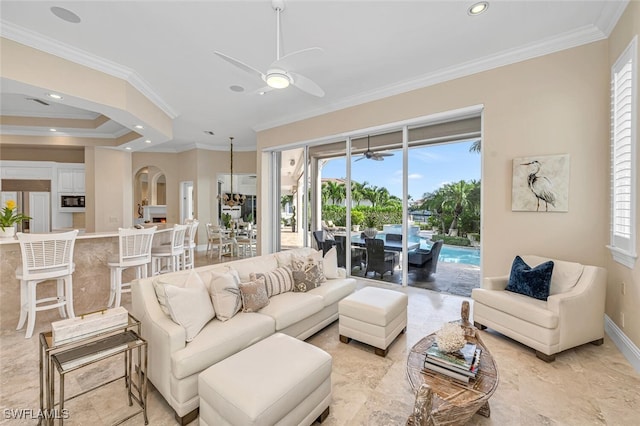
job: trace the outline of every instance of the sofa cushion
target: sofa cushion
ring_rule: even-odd
[[[166,297],[166,301],[172,320],[184,328],[187,342],[192,341],[204,326],[216,315],[213,307],[206,286],[200,281],[182,288],[177,286],[169,285],[164,286]]]
[[[285,266],[292,267],[292,257],[306,257],[317,252],[315,249],[307,247],[303,247],[289,250],[286,250],[275,253],[275,257],[277,261],[279,267]]]
[[[292,256],[292,264],[294,283],[294,291],[299,292],[305,292],[317,287],[327,280],[324,274],[322,252],[315,252],[305,256]]]
[[[239,284],[243,308],[242,309],[243,312],[256,312],[269,304],[269,299],[265,285],[265,281],[264,276],[248,282]]]
[[[268,315],[275,320],[275,327],[277,331],[281,330],[310,316],[318,312],[324,308],[323,298],[321,296],[304,293],[286,292],[270,298],[270,304],[259,311],[260,314]]]
[[[230,263],[229,267],[237,271],[239,277],[241,282],[248,282],[250,279],[250,273],[266,273],[278,267],[278,263],[275,256],[272,254],[244,259]]]
[[[564,293],[570,290],[575,286],[582,275],[584,269],[584,265],[578,263],[546,258],[533,255],[526,255],[521,257],[528,264],[534,266],[550,260],[553,260],[554,264],[553,272],[551,278],[550,292],[548,293],[551,295]]]
[[[554,266],[554,261],[549,261],[545,262],[532,268],[524,262],[520,256],[516,256],[513,262],[508,284],[505,290],[529,296],[537,299],[546,301],[549,295],[549,290],[551,282],[551,277]]]
[[[500,290],[495,290],[479,289],[477,288],[472,290],[472,296],[475,303],[479,303],[503,312],[510,315],[544,328],[553,329],[558,326],[559,317],[547,308],[547,302],[530,297],[511,292]]]
[[[226,321],[235,315],[242,307],[242,302],[238,285],[240,281],[237,274],[233,269],[228,272],[223,272],[209,271],[203,272],[203,278],[209,280],[209,290],[217,318],[221,321]]]
[[[294,281],[292,271],[289,266],[275,268],[274,270],[267,272],[250,273],[250,280],[254,280],[263,276],[265,283],[268,298],[278,294],[290,291],[293,291]]]
[[[307,294],[311,294],[321,296],[325,307],[338,302],[355,291],[356,285],[356,280],[352,278],[339,278],[341,279],[328,280],[320,286],[308,291]]]
[[[267,337],[275,332],[275,322],[271,317],[255,313],[240,313],[225,322],[215,319],[209,322],[194,339],[183,348],[171,354],[171,371],[174,377],[181,379],[200,372],[214,364]]]

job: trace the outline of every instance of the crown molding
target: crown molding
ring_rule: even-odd
[[[609,37],[615,26],[624,12],[630,0],[617,0],[619,1],[608,2],[607,1],[595,25],[602,30],[606,37]]]
[[[252,129],[257,132],[284,125],[316,116],[378,100],[452,80],[553,53],[608,38],[606,34],[594,25],[589,25],[537,42],[528,44],[523,47],[508,49],[499,53],[451,67],[441,69],[417,78],[394,84],[372,91],[351,96],[333,104],[305,113],[287,116],[277,120],[258,124]]]
[[[180,114],[160,97],[143,78],[132,69],[77,48],[49,38],[38,33],[19,26],[4,20],[0,20],[0,36],[19,43],[104,73],[126,81],[146,97],[173,120]]]

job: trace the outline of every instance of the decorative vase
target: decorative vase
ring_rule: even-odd
[[[4,230],[3,231],[0,227],[0,238],[13,238],[15,235],[15,228],[12,224],[12,226],[6,226]]]
[[[375,228],[365,228],[363,232],[367,238],[375,238],[375,237],[377,234],[377,229]]]

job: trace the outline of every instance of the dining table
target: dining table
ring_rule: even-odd
[[[401,252],[403,249],[403,240],[387,240],[385,234],[379,234],[374,238],[380,239],[384,241],[384,249],[390,251]],[[351,243],[353,246],[364,247],[366,246],[366,238],[363,238],[362,235],[351,235]],[[408,251],[414,250],[420,247],[420,241],[407,241],[407,247]]]

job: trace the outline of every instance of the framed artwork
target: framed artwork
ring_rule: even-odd
[[[568,154],[563,155],[537,156],[514,158],[513,163],[512,204],[512,211],[557,212],[568,212],[568,207],[570,164],[570,158]]]

